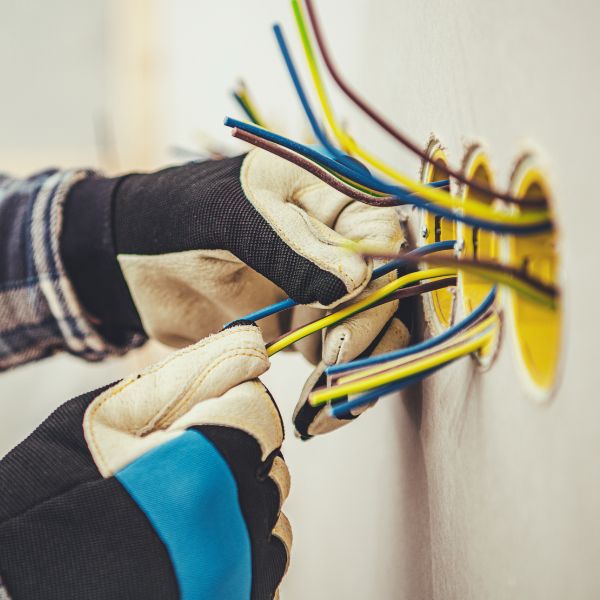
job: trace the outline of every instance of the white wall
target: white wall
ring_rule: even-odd
[[[145,118],[154,111],[156,95],[152,86],[157,76],[152,71],[156,37],[149,39],[152,11],[139,2],[55,0],[51,3],[35,0],[20,2],[0,0],[0,69],[2,97],[0,104],[0,171],[23,176],[43,168],[94,167],[110,172],[159,164],[164,145],[157,151],[155,142],[156,119]],[[154,354],[151,348],[120,360],[112,360],[100,365],[86,364],[70,356],[59,356],[0,375],[0,457],[24,437],[59,404],[69,398],[119,378],[150,359]]]
[[[600,413],[593,359],[598,333],[593,245],[599,213],[595,199],[595,142],[600,135],[597,25],[600,15],[597,3],[534,0],[395,2],[388,0],[317,1],[317,6],[339,69],[380,109],[424,145],[432,131],[444,142],[453,165],[460,165],[465,144],[480,139],[489,150],[499,186],[506,186],[513,161],[524,148],[538,150],[549,171],[563,241],[562,270],[565,292],[565,338],[561,381],[551,403],[534,405],[519,377],[511,331],[503,329],[499,355],[489,372],[478,373],[469,359],[457,364],[406,398],[388,398],[350,427],[325,438],[301,444],[289,434],[284,449],[294,477],[287,510],[296,532],[293,562],[284,585],[284,598],[404,599],[598,598],[600,474],[596,459],[600,443]],[[238,112],[226,93],[239,75],[245,78],[264,113],[280,128],[299,137],[307,132],[269,29],[272,20],[282,20],[289,38],[295,42],[288,4],[280,1],[207,3],[189,0],[108,3],[68,1],[15,3],[3,0],[0,30],[0,71],[23,90],[34,90],[39,101],[6,99],[0,109],[0,168],[32,168],[50,163],[94,163],[93,116],[98,101],[114,117],[120,168],[155,164],[164,159],[169,144],[194,147],[199,130],[229,144],[221,117]],[[1,452],[50,407],[40,402],[38,414],[26,399],[41,389],[55,401],[116,377],[127,365],[77,367],[71,359],[55,359],[0,377],[0,399],[11,404],[0,431]],[[360,139],[408,173],[417,174],[419,161],[386,138],[335,93],[336,106]],[[299,358],[277,356],[266,380],[288,416],[309,368]],[[43,84],[52,68],[59,69],[61,85]],[[75,81],[83,89],[69,108]],[[30,417],[26,424],[19,407],[27,405]],[[23,78],[21,64],[37,76]],[[45,121],[54,118],[58,124],[46,130]]]

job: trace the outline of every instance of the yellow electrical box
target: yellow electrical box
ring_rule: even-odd
[[[543,306],[515,293],[511,293],[510,298],[513,326],[520,358],[524,371],[537,390],[547,395],[554,385],[560,356],[561,330],[561,305],[559,299],[555,309]],[[559,263],[557,248],[557,228],[549,232],[525,236],[509,236],[508,241],[509,263],[548,284],[557,285]],[[549,198],[549,189],[542,174],[537,168],[526,167],[516,168],[513,180],[513,193],[520,198]],[[519,211],[519,206],[513,209]]]
[[[425,211],[423,220],[422,237],[422,244],[431,244],[435,242],[456,240],[456,222]],[[453,290],[444,288],[430,293],[431,304],[435,320],[440,329],[447,329],[452,323],[455,294]],[[447,174],[437,166],[425,162],[422,173],[422,182],[429,183],[448,179]],[[443,150],[439,146],[433,150],[431,157],[447,165],[447,159]],[[441,253],[449,256],[453,256],[453,251],[449,250]]]

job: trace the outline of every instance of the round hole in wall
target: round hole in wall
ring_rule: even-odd
[[[486,261],[496,260],[498,256],[498,241],[497,236],[490,232],[474,227],[462,225],[460,229],[460,237],[462,241],[462,258]],[[472,312],[485,298],[489,293],[493,284],[469,273],[461,272],[460,276],[462,288],[463,306],[465,314]],[[493,186],[493,178],[487,156],[478,148],[474,148],[468,156],[465,171],[467,177],[487,186]],[[493,200],[487,195],[472,189],[468,186],[464,186],[463,193],[463,200],[471,200],[491,204]]]
[[[424,295],[423,299],[425,303],[428,319],[436,330],[442,330],[447,328],[452,324],[455,293],[453,289],[444,288]],[[421,241],[423,245],[444,241],[456,240],[456,222],[423,210],[421,234]],[[424,161],[422,168],[421,178],[423,182],[428,183],[449,179],[447,173],[436,165]],[[438,142],[434,139],[429,145],[429,156],[439,162],[447,164],[446,154]],[[454,251],[450,250],[439,254],[453,255]]]
[[[493,261],[498,260],[499,252],[499,238],[491,232],[468,226],[461,223],[458,229],[461,251],[460,258],[485,261]],[[459,288],[462,299],[463,315],[469,314],[483,302],[493,287],[493,283],[461,270],[458,277]],[[488,158],[479,146],[474,146],[467,152],[464,163],[464,171],[466,176],[488,187],[494,187],[493,176]],[[491,205],[496,201],[488,195],[465,185],[462,192],[463,201],[471,200]],[[492,342],[486,346],[476,355],[481,364],[486,367],[490,365],[499,340],[497,334]]]
[[[560,356],[562,315],[560,299],[555,308],[546,307],[511,291],[510,298],[513,327],[517,345],[519,362],[524,373],[536,392],[536,397],[546,399],[556,380]],[[551,231],[533,235],[508,237],[508,259],[510,264],[524,270],[530,275],[547,284],[556,285],[558,281],[559,260],[558,255],[558,236],[555,228]],[[546,197],[549,208],[550,189],[541,171],[532,165],[530,160],[524,158],[517,166],[513,174],[512,185],[512,193],[521,199]],[[519,211],[518,205],[512,210]]]

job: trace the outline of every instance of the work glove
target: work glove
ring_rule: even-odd
[[[61,252],[66,269],[85,308],[107,334],[117,338],[127,331],[140,331],[171,346],[184,346],[219,330],[226,323],[288,296],[301,304],[330,309],[356,296],[370,283],[372,264],[344,246],[350,240],[381,244],[393,252],[404,239],[394,209],[373,207],[353,201],[295,165],[257,148],[246,155],[172,167],[154,173],[129,175],[112,179],[92,175],[77,183],[68,196],[64,212]],[[275,317],[260,322],[266,341],[282,332],[279,320]]]
[[[266,599],[275,597],[288,562],[291,539],[290,527],[280,508],[289,491],[289,475],[280,451],[284,431],[276,404],[258,378],[270,366],[259,329],[242,323],[175,353],[158,364],[106,388],[91,392],[62,405],[30,436],[0,462],[0,597],[20,600],[209,599]]]
[[[335,417],[330,414],[331,403],[312,406],[309,401],[309,396],[314,390],[325,386],[327,382],[326,369],[332,365],[386,353],[407,346],[410,340],[410,334],[404,323],[395,315],[385,322],[385,318],[398,302],[391,302],[391,307],[384,306],[370,311],[372,315],[361,313],[324,332],[323,336],[314,336],[318,344],[299,348],[316,366],[304,385],[293,414],[293,421],[296,435],[305,441],[315,436],[333,431],[354,420],[374,403],[353,409],[345,416]],[[345,402],[349,398],[343,397],[337,402]]]
[[[348,240],[385,248],[390,253],[398,250],[405,239],[395,209],[369,206],[352,200],[294,164],[256,148],[246,155],[222,160],[191,163],[148,174],[134,174],[114,179],[91,176],[75,186],[66,202],[61,248],[66,268],[83,303],[106,336],[116,341],[130,331],[139,331],[172,346],[183,346],[220,329],[224,324],[289,296],[304,306],[293,311],[291,322],[293,326],[324,314],[322,309],[331,309],[362,298],[395,277],[395,272],[371,282],[373,264],[347,248]],[[303,439],[334,428],[348,420],[329,420],[327,405],[316,412],[305,401],[313,386],[322,384],[325,366],[351,360],[359,355],[404,345],[409,337],[401,321],[390,322],[397,308],[396,301],[355,316],[321,335],[316,334],[296,346],[318,367],[309,379],[297,409],[296,428]],[[290,326],[290,315],[275,315],[259,321],[265,340],[272,340]]]

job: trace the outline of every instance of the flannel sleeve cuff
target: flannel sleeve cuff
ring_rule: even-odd
[[[31,255],[38,285],[47,303],[50,317],[54,322],[62,337],[64,350],[90,361],[98,361],[112,355],[121,355],[133,348],[140,346],[147,339],[143,334],[132,332],[117,343],[107,340],[96,327],[80,302],[63,263],[60,252],[60,238],[62,230],[64,205],[69,192],[74,185],[91,174],[85,171],[56,172],[47,179],[34,199],[30,225]]]

